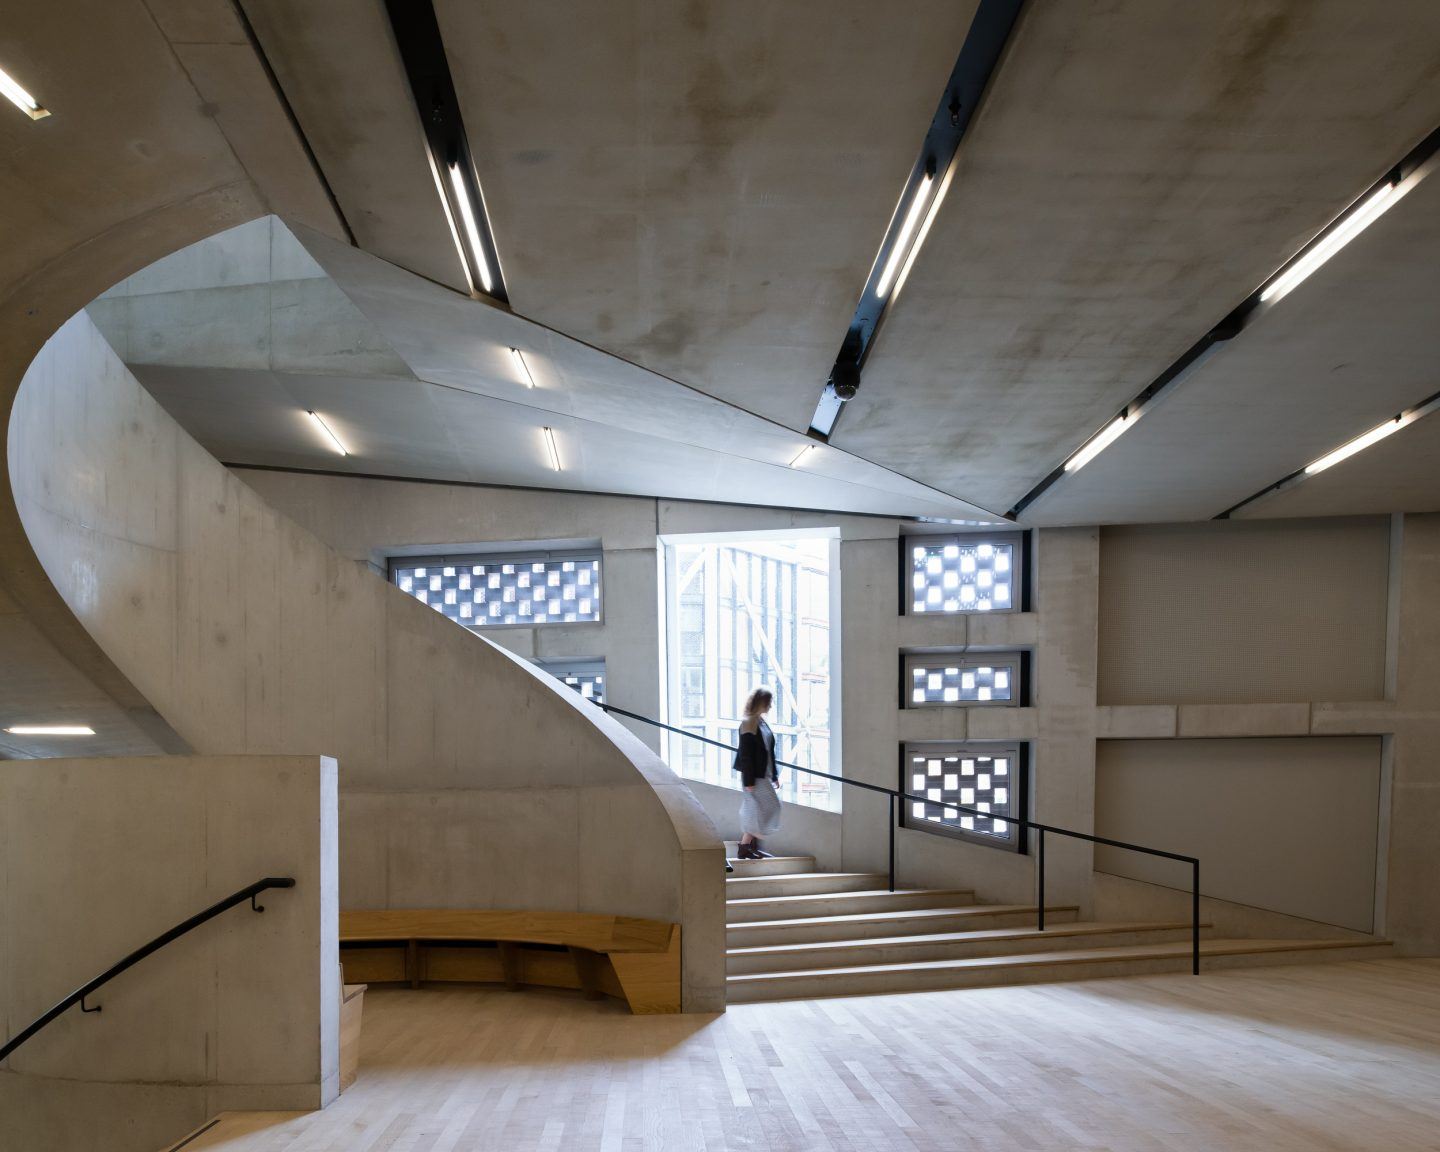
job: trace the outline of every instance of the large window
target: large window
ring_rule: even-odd
[[[665,542],[667,722],[692,734],[735,745],[745,701],[754,687],[769,687],[775,698],[768,721],[776,736],[776,759],[830,773],[832,697],[839,687],[832,676],[832,538],[782,538],[744,540],[679,538]],[[719,785],[739,787],[730,752],[671,733],[667,750],[669,763],[681,775]],[[826,779],[781,768],[781,795],[785,800],[832,809],[840,808],[839,786]]]
[[[601,618],[601,564],[597,553],[517,553],[513,554],[415,558],[391,561],[391,577],[400,588],[451,619],[471,629],[598,622]]]
[[[950,834],[1023,852],[1025,839],[1014,819],[1025,814],[1027,770],[1027,745],[965,744],[921,744],[903,746],[900,788],[907,794],[903,804],[902,823],[907,827]]]

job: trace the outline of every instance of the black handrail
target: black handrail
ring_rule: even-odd
[[[1148,847],[1036,822],[1023,817],[1007,816],[1009,822],[1037,832],[1037,930],[1045,931],[1045,835],[1049,833],[1190,864],[1192,873],[1191,909],[1192,957],[1192,973],[1200,975],[1200,909],[1199,858]],[[779,766],[836,781],[842,784],[887,795],[889,799],[889,889],[895,891],[895,862],[896,800],[928,801],[928,797],[865,782],[807,767],[777,760]],[[732,752],[736,751],[735,746],[675,727],[651,718],[597,701],[598,706],[607,712],[637,721]],[[976,816],[993,817],[993,813],[946,802],[945,807]]]
[[[266,877],[248,886],[175,926],[125,957],[98,976],[68,995],[0,1048],[1,1062],[26,1041],[75,1004],[80,1003],[83,1012],[99,1012],[101,1007],[87,1008],[82,1001],[97,989],[138,962],[202,924],[248,899],[256,912],[264,912],[264,906],[255,903],[255,895],[268,889],[295,887],[295,879],[288,877]]]

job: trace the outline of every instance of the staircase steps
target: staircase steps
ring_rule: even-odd
[[[732,1002],[863,994],[879,994],[1034,983],[1190,971],[1190,943],[1184,942],[1031,952],[1013,955],[735,974],[727,977],[728,998]],[[1374,959],[1391,953],[1389,941],[1341,940],[1279,940],[1227,939],[1201,941],[1202,970],[1269,964],[1289,964],[1348,959]]]
[[[727,878],[727,989],[731,1002],[936,990],[1189,971],[1192,964],[1189,922],[1080,922],[1074,905],[1046,905],[1046,931],[1038,931],[1035,905],[978,903],[971,889],[902,889],[891,893],[884,875],[819,871],[812,856],[780,856],[754,861],[731,860],[735,871]],[[1383,957],[1391,950],[1388,941],[1350,938],[1337,940],[1201,939],[1202,969]]]

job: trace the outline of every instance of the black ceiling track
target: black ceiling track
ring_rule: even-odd
[[[509,303],[501,266],[462,117],[432,0],[386,0],[386,9],[419,114],[438,191],[445,203],[472,289],[496,301]],[[474,223],[483,255],[472,254],[465,215],[468,210]],[[456,177],[463,184],[463,193],[453,186]],[[461,203],[461,195],[468,197],[468,204]]]
[[[1424,177],[1440,158],[1440,128],[1437,128],[1350,204],[1218,323],[1182,354],[1117,414],[1131,419],[1138,418],[1157,397],[1177,383],[1182,376],[1197,368],[1219,345],[1236,337],[1260,314],[1279,303],[1278,299],[1262,304],[1262,295],[1267,287],[1347,221],[1355,207],[1386,185]],[[1006,513],[1007,519],[1014,520],[1065,474],[1065,462],[1061,462]],[[1305,473],[1302,469],[1216,515],[1213,519],[1227,519],[1235,511],[1254,500],[1292,484]]]
[[[918,196],[925,196],[928,204],[917,206],[932,211],[949,177],[954,157],[1000,59],[1025,0],[980,0],[953,70],[886,233],[814,415],[808,435],[823,442],[829,439],[846,401],[859,389],[861,372],[885,316],[887,306],[898,289],[898,279],[885,273],[898,246],[901,264],[911,258],[905,250],[915,248],[920,232],[918,216],[906,235],[906,218]],[[927,176],[933,185],[926,195]]]

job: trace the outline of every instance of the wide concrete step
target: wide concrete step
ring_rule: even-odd
[[[1024,953],[1017,955],[853,967],[817,968],[727,976],[728,999],[733,1003],[753,1001],[865,994],[881,994],[1064,981],[1190,971],[1191,953],[1189,942]],[[1391,953],[1389,941],[1323,940],[1254,940],[1218,939],[1201,942],[1202,972],[1231,968],[1378,958]]]
[[[814,872],[816,867],[814,856],[779,856],[758,860],[741,860],[736,857],[733,841],[727,847],[727,856],[734,872],[726,875],[741,878],[781,874],[785,875]]]
[[[873,966],[1085,948],[1114,947],[1190,940],[1191,927],[1188,922],[1167,924],[1078,922],[1049,927],[1042,933],[1034,927],[936,933],[803,944],[786,944],[732,948],[727,951],[727,974],[737,974]]]
[[[886,887],[887,879],[884,874],[864,873],[811,872],[805,873],[727,877],[726,900],[780,896],[793,896],[827,893],[878,890]]]
[[[1009,927],[1034,927],[1038,911],[1034,905],[971,904],[793,918],[730,924],[727,929],[727,947],[738,947],[844,941],[866,938],[967,931]],[[1074,905],[1047,906],[1047,925],[1052,927],[1073,922],[1078,914]]]
[[[969,890],[899,890],[892,892],[882,889],[754,898],[726,899],[727,923],[734,923],[830,916],[854,913],[867,913],[974,904],[974,892]]]

